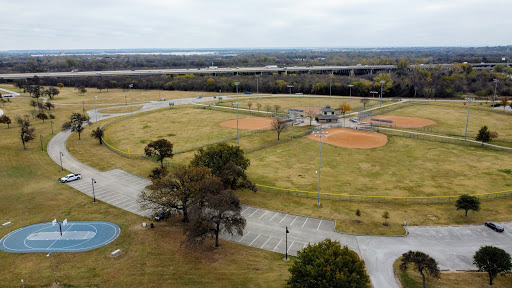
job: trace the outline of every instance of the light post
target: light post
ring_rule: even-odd
[[[287,227],[286,225],[286,231],[285,233],[286,237],[286,241],[285,241],[286,243],[285,260],[288,260],[287,255],[288,248],[287,243],[287,234],[289,233],[289,229],[288,231]]]
[[[314,136],[320,138],[319,153],[319,160],[318,179],[318,192],[317,205],[320,206],[320,198],[321,178],[321,156],[322,138],[327,138],[328,131],[322,132],[324,131],[318,130],[320,131],[313,131]],[[319,129],[322,129],[320,126]]]
[[[41,150],[41,152],[44,152],[42,142],[43,137],[44,136],[40,135]]]
[[[82,101],[83,105],[83,113],[85,116],[85,105],[84,101]]]
[[[97,111],[96,103],[97,97],[98,96],[94,96],[95,113],[97,127],[98,129]]]
[[[257,83],[257,98],[259,94],[259,79],[261,75],[262,74],[256,74],[255,77],[256,75]]]
[[[377,91],[370,91],[371,95],[372,93],[372,98],[374,98],[375,94],[379,94],[378,93]]]
[[[383,93],[383,84],[386,82],[383,80],[380,81],[381,85],[381,89],[380,98],[381,99],[380,103],[380,107],[382,107]]]
[[[61,173],[63,171],[62,160],[62,156],[64,156],[64,154],[63,153],[59,151],[60,160],[61,166]]]
[[[53,121],[51,121],[51,125],[52,135],[54,134],[53,129]]]
[[[349,97],[351,97],[351,90],[354,85],[350,84],[348,86],[350,90],[350,94]]]
[[[91,178],[92,182],[92,186],[93,198],[93,203],[96,203],[95,192],[94,188],[94,184],[96,183],[95,179]]]
[[[235,82],[236,90],[236,94],[237,100],[236,104],[237,108],[237,146],[240,146],[239,141],[239,110],[238,93],[238,87],[240,83],[241,82]]]
[[[467,138],[467,131],[469,119],[470,105],[470,103],[474,101],[474,98],[465,98],[465,99],[468,103],[468,109],[467,120],[465,134],[465,141]]]
[[[54,275],[54,280],[55,284],[59,284],[58,283],[56,275],[56,272],[54,259],[53,252],[51,252],[45,256],[49,257],[51,254],[52,258],[52,262]]]
[[[289,101],[289,108],[288,113],[289,111],[288,115],[289,113],[289,119],[291,115],[291,89],[295,86],[291,85],[287,85],[287,86],[289,89],[290,98]]]
[[[21,278],[21,283],[23,288],[25,288],[24,284],[24,280],[22,279]]]
[[[496,96],[497,84],[499,81],[498,79],[493,79],[493,80],[495,83],[495,90],[492,106],[492,108],[494,108]]]
[[[131,112],[133,118],[133,102],[132,98],[131,89],[133,86],[133,84],[129,84],[129,91],[131,103]]]

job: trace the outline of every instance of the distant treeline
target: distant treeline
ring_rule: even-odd
[[[505,46],[501,47],[483,47],[469,48],[449,47],[427,48],[389,48],[355,49],[291,49],[273,50],[269,49],[249,50],[217,51],[213,54],[183,56],[179,55],[167,55],[159,54],[155,55],[129,54],[91,55],[33,56],[26,54],[0,53],[0,73],[39,72],[57,72],[77,70],[86,71],[97,71],[131,69],[197,68],[203,68],[211,65],[221,67],[261,67],[267,65],[291,66],[308,65],[312,66],[321,65],[354,65],[358,64],[367,65],[394,64],[404,60],[411,64],[450,63],[506,63],[512,56],[512,46]]]
[[[470,64],[454,64],[451,69],[446,69],[439,66],[433,69],[426,69],[420,68],[410,69],[408,62],[402,61],[397,64],[398,69],[391,73],[356,75],[352,73],[348,75],[307,73],[299,74],[263,74],[257,78],[254,74],[225,74],[216,76],[210,75],[156,75],[134,76],[92,76],[61,78],[34,78],[26,80],[16,80],[14,84],[21,88],[26,89],[33,85],[75,87],[80,93],[84,93],[84,87],[105,90],[112,88],[128,89],[129,85],[133,83],[133,89],[151,89],[220,92],[236,92],[235,82],[240,82],[238,89],[240,93],[247,92],[254,92],[279,94],[288,93],[299,93],[319,95],[348,95],[369,97],[373,96],[378,97],[382,89],[384,97],[458,98],[470,92],[480,97],[487,97],[493,95],[495,87],[498,96],[512,96],[512,80],[506,74],[512,74],[512,68],[502,65],[495,67],[494,71],[486,70],[475,70]],[[493,79],[499,79],[496,87]]]

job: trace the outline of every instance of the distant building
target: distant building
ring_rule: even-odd
[[[339,117],[334,114],[336,114],[336,110],[332,108],[328,105],[325,106],[325,107],[321,109],[321,113],[316,115],[316,121],[319,123],[334,123],[338,122]]]

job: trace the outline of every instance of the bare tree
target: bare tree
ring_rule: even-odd
[[[276,114],[277,114],[279,110],[281,107],[282,106],[275,104],[277,105],[273,105],[273,109],[274,109]]]
[[[363,110],[367,109],[365,108],[366,106],[370,101],[370,99],[366,98],[363,98],[359,101],[364,105]]]
[[[285,129],[288,125],[286,120],[282,121],[281,121],[277,118],[275,118],[272,123],[271,126],[271,128],[277,132],[278,140],[279,142],[280,138],[280,135]]]
[[[28,115],[24,115],[24,118],[18,117],[16,117],[16,122],[19,124],[20,128],[20,136],[23,146],[24,150],[26,150],[26,143],[34,139],[35,139],[35,128],[31,127],[31,126]]]
[[[249,101],[247,104],[250,112],[251,108],[253,105],[252,101]]]
[[[272,110],[272,106],[268,104],[266,104],[264,108],[265,108],[266,112],[268,113]]]
[[[309,108],[307,109],[306,109],[305,113],[305,117],[309,119],[310,123],[309,125],[311,126],[312,124],[313,119],[315,119],[316,115],[316,114],[313,109]]]
[[[258,110],[258,112],[259,112],[262,106],[262,104],[261,103],[257,103],[256,106]]]

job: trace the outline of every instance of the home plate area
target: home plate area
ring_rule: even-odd
[[[120,230],[119,226],[113,223],[101,221],[76,221],[67,223],[67,225],[54,225],[50,222],[46,223],[40,223],[20,228],[4,236],[0,241],[0,250],[13,253],[52,252],[77,252],[95,249],[108,244],[116,239],[120,234]]]

